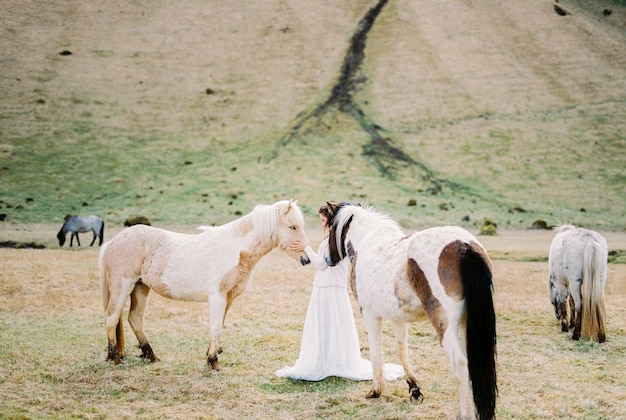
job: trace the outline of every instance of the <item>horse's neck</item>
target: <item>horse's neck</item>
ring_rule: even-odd
[[[355,249],[365,240],[371,243],[370,241],[381,242],[400,240],[404,235],[401,231],[392,226],[379,225],[373,228],[369,226],[351,226],[348,234],[348,238]]]
[[[276,245],[273,240],[263,241],[254,230],[251,218],[249,215],[230,223],[230,228],[233,235],[242,237],[242,245],[240,249],[240,252],[245,254],[249,259],[249,263],[253,266],[264,256],[276,247]]]

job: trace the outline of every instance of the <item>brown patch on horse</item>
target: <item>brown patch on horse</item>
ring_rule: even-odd
[[[457,301],[463,300],[464,295],[460,267],[460,258],[462,254],[466,252],[467,244],[459,240],[451,242],[444,247],[439,257],[438,272],[440,280],[447,294]]]
[[[407,274],[409,282],[422,303],[424,309],[437,333],[440,344],[444,333],[447,328],[447,321],[444,310],[439,301],[433,294],[427,279],[421,268],[413,258],[409,258],[407,265]]]
[[[225,296],[227,304],[228,305],[245,290],[250,274],[256,263],[262,256],[257,255],[244,252],[240,252],[238,265],[236,266],[225,275],[220,283],[219,290],[222,295]]]

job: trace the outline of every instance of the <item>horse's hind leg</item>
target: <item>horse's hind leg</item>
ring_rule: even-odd
[[[466,350],[467,346],[467,330],[465,324],[456,319],[451,321],[450,325],[443,334],[443,338],[441,344],[449,359],[453,373],[459,383],[460,419],[475,419],[475,407],[473,399],[473,393],[470,384],[469,370],[467,354]]]
[[[92,230],[93,234],[93,238],[90,244],[90,246],[94,246],[93,245],[97,237],[96,231],[93,228]]]
[[[395,334],[397,346],[397,353],[405,372],[407,383],[409,387],[410,400],[417,402],[421,402],[424,399],[417,381],[416,375],[410,361],[407,341],[408,331],[408,323],[394,323]]]
[[[115,285],[109,284],[109,298],[107,306],[105,310],[105,328],[108,340],[108,351],[107,360],[111,360],[116,364],[121,363],[124,356],[124,339],[121,315],[123,309],[127,298],[134,287],[134,281],[130,281],[122,279],[119,283]]]
[[[128,320],[138,340],[142,353],[140,357],[148,359],[152,362],[156,362],[160,360],[153,351],[145,335],[143,324],[144,317],[144,313],[150,288],[139,281],[135,286],[130,296],[131,300],[129,315]]]

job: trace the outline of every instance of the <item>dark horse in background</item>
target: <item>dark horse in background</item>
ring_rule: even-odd
[[[71,231],[70,247],[72,247],[74,237],[76,237],[78,247],[80,244],[78,233],[93,231],[93,239],[90,245],[92,247],[97,237],[99,240],[99,245],[102,245],[104,229],[104,221],[96,216],[68,216],[66,219],[61,229],[57,235],[59,241],[59,245],[63,246],[66,240],[66,234]]]

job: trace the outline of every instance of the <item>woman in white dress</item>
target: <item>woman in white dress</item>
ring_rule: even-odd
[[[347,278],[349,267],[349,259],[345,258],[335,266],[328,266],[324,258],[325,252],[328,247],[328,230],[333,221],[336,205],[328,202],[319,209],[319,215],[327,235],[320,245],[316,254],[308,244],[298,241],[292,243],[291,248],[306,252],[315,270],[314,282],[303,330],[299,355],[293,366],[287,366],[275,372],[277,376],[310,381],[318,381],[330,376],[335,376],[355,380],[372,380],[372,362],[361,357],[359,339],[351,304],[347,289]],[[385,379],[389,381],[404,377],[404,371],[401,365],[386,363],[383,368]]]

